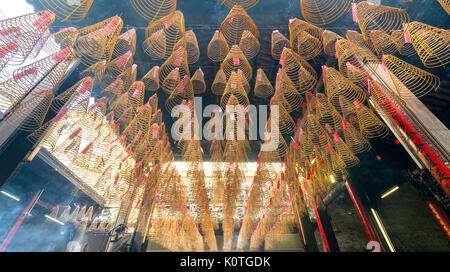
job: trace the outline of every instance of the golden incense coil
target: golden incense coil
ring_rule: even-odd
[[[276,60],[279,60],[283,51],[285,47],[290,49],[290,42],[284,35],[279,32],[279,30],[275,30],[272,32],[271,41],[271,53],[272,57]]]
[[[350,78],[350,74],[348,70],[348,63],[359,69],[364,71],[368,69],[361,65],[366,65],[373,68],[379,64],[379,60],[372,52],[368,50],[358,46],[347,40],[343,39],[336,42],[336,50],[338,58],[339,70],[345,77]]]
[[[121,56],[129,51],[131,51],[133,56],[135,55],[136,49],[136,29],[132,28],[119,36],[113,52],[113,57],[117,57]]]
[[[185,26],[184,17],[183,13],[179,11],[174,12],[162,18],[150,23],[146,29],[145,34],[145,40],[143,44],[144,52],[154,59],[167,59],[174,51],[176,49],[175,46],[181,38],[182,39],[185,35]]]
[[[97,80],[97,81],[101,81],[106,68],[106,60],[101,60],[103,61],[100,61],[91,65],[79,74],[83,77],[91,77]]]
[[[291,49],[285,48],[282,54],[280,59],[280,63],[282,66],[282,70],[287,74],[297,90],[298,90],[302,93],[310,91],[313,91],[318,81],[318,77],[316,72],[309,63]]]
[[[323,75],[326,93],[329,100],[335,108],[342,112],[342,111],[346,109],[345,106],[341,105],[341,96],[351,102],[357,100],[361,103],[365,101],[365,94],[363,90],[359,87],[352,83],[349,79],[345,78],[342,74],[333,68],[323,66]],[[351,103],[349,107],[353,107]]]
[[[340,137],[336,132],[333,136],[334,138],[334,147],[336,151],[344,162],[347,168],[349,168],[355,166],[359,163],[359,159],[357,158],[353,152],[347,145]]]
[[[208,45],[207,54],[210,60],[214,61],[215,62],[222,62],[225,58],[230,50],[230,48],[225,38],[222,33],[217,30],[213,36],[209,44]]]
[[[351,30],[347,30],[346,36],[347,40],[360,47],[369,51],[374,51],[374,49],[371,43],[370,44],[370,40],[366,40],[362,34],[356,31]]]
[[[326,129],[329,134],[333,134],[333,131],[337,131],[342,125],[342,118],[341,116],[334,107],[328,100],[326,96],[322,93],[318,93],[315,98],[317,118],[320,124]]]
[[[52,11],[45,10],[3,20],[0,21],[0,72],[7,63],[18,65],[23,63],[28,57],[44,35],[55,20],[55,15]]]
[[[406,88],[417,97],[422,97],[430,92],[435,91],[439,88],[440,82],[439,77],[436,76],[428,72],[414,66],[398,58],[391,55],[383,55],[382,61],[383,69],[387,69],[395,86],[400,97],[406,97],[409,92],[402,91]]]
[[[221,107],[224,108],[228,104],[228,100],[229,100],[231,96],[235,97],[239,102],[240,105],[245,105],[246,107],[250,103],[246,92],[242,83],[242,81],[237,73],[233,71],[230,76],[223,94],[221,100]]]
[[[96,77],[97,84],[100,88],[104,88],[116,81],[119,76],[125,71],[133,67],[133,61],[132,52],[128,51],[123,55],[114,59],[109,62],[103,67],[102,66],[103,73],[100,78]]]
[[[171,80],[176,78],[173,71],[177,69],[179,74],[179,79],[183,79],[186,74],[190,78],[190,73],[188,65],[187,54],[185,48],[179,47],[164,63],[160,68],[160,82],[163,82],[161,87],[167,92],[174,90],[169,88],[164,84],[165,80],[171,76]]]
[[[324,25],[329,24],[337,20],[348,13],[351,8],[351,0],[333,1],[335,0],[302,0],[301,3],[301,8],[302,14],[306,21],[316,25]]]
[[[271,110],[274,105],[278,106],[278,110],[279,111],[274,114],[278,114],[279,124],[279,129],[281,134],[290,134],[294,129],[296,125],[289,113],[280,101],[278,100],[273,99],[271,102]]]
[[[373,3],[365,1],[362,1],[357,4],[353,4],[353,12],[355,19],[356,19],[362,34],[367,41],[369,38],[369,30],[378,30],[388,32],[392,30],[397,30],[402,29],[403,23],[408,23],[410,19],[408,13],[404,10],[396,8],[381,5],[377,5]]]
[[[242,37],[245,30],[249,31],[257,40],[259,36],[258,28],[242,6],[236,5],[232,7],[232,8],[220,27],[219,30],[224,36],[229,46],[239,45]]]
[[[219,70],[216,75],[211,87],[211,91],[216,95],[222,95],[226,87],[227,83],[227,79],[223,69],[219,69]]]
[[[369,142],[367,140],[358,130],[354,128],[354,126],[345,119],[343,121],[343,127],[342,131],[344,136],[345,142],[352,151],[355,154],[359,154],[367,151],[370,150],[371,146]]]
[[[82,79],[73,86],[67,90],[56,97],[52,102],[51,109],[56,112],[64,108],[69,111],[71,115],[84,112],[88,109],[89,101],[92,92],[93,86],[93,78],[87,77]]]
[[[272,99],[276,100],[280,100],[280,103],[285,107],[288,112],[292,112],[299,109],[304,101],[300,93],[296,89],[287,74],[282,70],[278,72],[276,80],[275,93]]]
[[[186,44],[186,48],[188,56],[188,64],[192,64],[196,63],[199,59],[200,55],[199,47],[198,43],[197,38],[193,30],[188,30],[190,31],[186,31],[185,36]]]
[[[448,0],[437,0],[448,14],[450,15],[450,1]]]
[[[179,70],[179,68],[174,68],[176,69],[172,70],[170,74],[166,77],[161,85],[161,87],[165,92],[170,93],[177,87],[181,80]]]
[[[236,5],[242,6],[243,8],[247,10],[255,6],[259,3],[260,0],[225,0],[221,2],[229,8],[233,8]]]
[[[391,37],[397,47],[397,49],[401,55],[410,56],[414,55],[416,53],[415,50],[414,46],[410,43],[405,41],[405,36],[403,30],[393,30],[391,33]]]
[[[307,22],[295,18],[291,20],[289,24],[290,40],[291,47],[294,51],[307,60],[312,59],[321,53],[323,47],[322,44],[322,34],[323,30]]]
[[[448,30],[436,28],[419,22],[411,22],[405,26],[405,39],[411,42],[425,67],[430,68],[435,68],[447,65],[450,61],[450,34]]]
[[[273,95],[274,93],[274,89],[272,85],[268,79],[263,69],[259,68],[257,71],[254,93],[255,96],[261,98],[267,98]]]
[[[179,84],[173,91],[169,97],[166,101],[165,105],[168,112],[171,112],[174,107],[181,104],[183,100],[189,101],[194,99],[194,92],[193,87],[189,78],[186,74]]]
[[[221,67],[222,68],[228,79],[233,71],[241,70],[244,74],[248,82],[249,81],[250,81],[252,77],[252,68],[242,51],[238,46],[235,45],[234,44],[224,60],[221,65]]]
[[[239,48],[241,49],[248,60],[252,59],[257,56],[260,50],[260,44],[259,42],[251,32],[247,30],[244,30],[242,37],[239,44]]]
[[[77,37],[77,35],[72,35],[77,29],[73,27],[67,27],[69,28],[65,28],[61,29],[57,32],[50,35],[46,38],[45,43],[42,48],[45,52],[49,54],[53,54],[56,50],[57,51],[61,50],[61,48],[72,47],[74,44]]]
[[[199,68],[194,74],[191,79],[191,83],[193,87],[194,93],[195,94],[200,94],[205,92],[206,90],[206,84],[204,78],[204,74],[201,68]]]
[[[337,34],[333,32],[328,30],[324,30],[322,33],[322,39],[324,51],[327,55],[331,56],[335,56],[336,54],[335,44],[337,40],[343,39],[342,37]]]
[[[61,21],[74,22],[78,22],[84,19],[86,16],[94,1],[94,0],[67,1],[67,0],[39,0],[40,4],[46,9],[52,10]]]
[[[237,72],[237,73],[239,76],[241,80],[245,90],[247,94],[250,92],[250,87],[251,89],[250,85],[242,71],[243,70],[238,69]]]
[[[384,137],[389,134],[389,130],[385,124],[377,117],[373,111],[369,109],[360,103],[356,99],[355,101],[356,111],[359,123],[360,130],[362,135],[368,138]]]
[[[395,42],[389,34],[385,32],[378,30],[371,30],[369,31],[368,32],[368,36],[377,54],[380,56],[384,54],[393,54],[397,52],[397,46]]]
[[[147,90],[155,92],[156,91],[159,89],[159,84],[160,86],[159,79],[159,73],[160,67],[158,66],[153,66],[142,79],[143,83],[144,82],[146,89]]]
[[[71,35],[77,35],[78,38],[74,45],[74,50],[77,57],[83,64],[88,66],[105,59],[108,62],[111,58],[117,39],[120,34],[123,24],[122,18],[115,16],[101,22],[76,31]]]
[[[148,21],[152,22],[171,14],[176,11],[177,5],[177,0],[129,0],[134,10],[143,18]]]

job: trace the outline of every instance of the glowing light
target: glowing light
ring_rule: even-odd
[[[400,188],[397,186],[396,186],[392,188],[385,193],[381,196],[382,199],[386,197],[394,192]]]
[[[371,211],[375,218],[379,228],[380,228],[381,231],[385,240],[386,241],[391,252],[395,252],[395,249],[381,221],[381,220],[378,215],[376,211],[372,208],[371,207]]]
[[[0,191],[1,193],[17,201],[19,201],[21,200],[17,197],[7,192],[2,190],[3,191]]]
[[[336,183],[336,180],[334,176],[332,175],[330,175],[329,178],[330,178],[330,182],[333,184]]]
[[[46,215],[45,216],[46,218],[61,225],[64,225],[64,223],[50,216]]]

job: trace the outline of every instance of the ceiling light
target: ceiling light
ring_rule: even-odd
[[[1,193],[17,201],[19,201],[21,200],[17,197],[7,192],[2,190],[3,191],[0,191]]]

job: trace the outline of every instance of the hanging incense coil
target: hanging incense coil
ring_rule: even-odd
[[[246,92],[248,95],[250,91],[250,87],[251,89],[250,85],[249,81],[246,78],[243,72],[241,72],[243,71],[239,69],[238,68],[237,73],[239,76]]]
[[[271,102],[271,112],[274,105],[278,106],[278,113],[275,109],[274,113],[275,112],[274,114],[278,114],[279,124],[278,123],[280,133],[283,134],[289,134],[293,131],[295,127],[295,123],[289,113],[280,101],[278,100],[273,99]]]
[[[267,98],[273,95],[274,93],[274,89],[267,77],[263,69],[259,68],[257,71],[256,81],[255,83],[254,94],[256,97],[263,98]]]
[[[425,67],[430,68],[435,68],[447,65],[450,61],[450,45],[449,47],[450,36],[449,31],[437,28],[418,22],[411,22],[405,26],[405,38],[410,40]]]
[[[345,142],[354,154],[359,154],[367,151],[371,149],[371,145],[370,144],[364,136],[356,129],[354,127],[351,123],[347,122],[344,118],[343,123],[343,129],[342,131],[344,136]]]
[[[204,74],[201,68],[199,68],[194,74],[191,79],[191,83],[193,87],[194,93],[195,94],[200,94],[205,92],[206,90],[206,84],[204,78]]]
[[[324,51],[327,55],[331,56],[335,56],[336,54],[335,44],[337,40],[343,39],[342,37],[337,34],[333,32],[328,30],[324,30],[322,33],[322,40]]]
[[[450,15],[450,2],[447,0],[438,0],[438,1],[447,13]]]
[[[124,91],[125,90],[123,81],[120,78],[112,83],[107,87],[103,90],[101,92],[101,96],[102,94],[104,98],[105,97],[107,104],[109,105],[115,101]]]
[[[176,105],[180,105],[184,99],[185,100],[189,101],[194,99],[194,92],[193,87],[190,80],[188,76],[186,75],[181,81],[171,94],[169,98],[168,97],[165,104],[168,111],[168,112],[172,112],[172,110]]]
[[[324,25],[329,24],[337,20],[348,13],[351,8],[351,0],[336,1],[328,0],[308,0],[304,1],[301,1],[301,8],[302,14],[306,21],[316,25]]]
[[[69,111],[72,116],[78,113],[84,112],[88,109],[89,101],[92,92],[93,86],[93,79],[87,76],[78,82],[73,86],[67,90],[56,97],[52,102],[51,109],[56,112],[64,108]]]
[[[260,0],[225,0],[221,3],[227,6],[228,8],[232,8],[236,5],[238,5],[242,7],[246,10],[247,10],[255,6],[259,3]]]
[[[313,59],[314,58],[321,53],[323,47],[322,42],[322,29],[319,28],[307,22],[295,18],[291,20],[289,25],[290,39],[290,48],[294,50],[299,55],[307,60]]]
[[[45,52],[49,54],[53,54],[56,50],[57,51],[61,50],[61,48],[72,47],[74,44],[77,37],[77,35],[72,35],[77,29],[73,27],[67,27],[69,28],[65,28],[61,29],[57,32],[50,35],[46,38],[45,43],[42,48]]]
[[[147,90],[154,92],[158,90],[159,88],[160,83],[159,80],[159,73],[160,67],[158,66],[153,66],[142,79],[143,83],[144,82],[146,89]]]
[[[133,56],[135,55],[136,51],[136,29],[132,28],[119,36],[116,43],[113,53],[113,56],[116,57],[122,56],[124,54],[130,51],[131,51]]]
[[[410,56],[414,55],[416,52],[414,46],[410,43],[405,41],[405,36],[403,30],[393,30],[391,33],[391,37],[397,47],[397,49],[401,55]]]
[[[222,95],[225,90],[227,83],[227,79],[223,69],[219,69],[213,82],[211,88],[212,93],[216,95]]]
[[[362,89],[367,88],[367,84],[368,80],[370,77],[368,73],[364,70],[354,65],[347,61],[346,66],[347,78],[351,80],[351,81]]]
[[[77,22],[81,21],[85,18],[91,7],[94,1],[94,0],[71,1],[55,0],[39,0],[40,4],[46,9],[52,10],[61,21],[73,22]]]
[[[148,21],[152,22],[162,18],[171,14],[176,11],[177,5],[177,0],[129,0],[134,10],[143,18]]]
[[[333,68],[327,67],[323,67],[324,80],[326,93],[329,100],[335,108],[341,111],[345,110],[345,107],[341,105],[340,101],[342,96],[349,101],[353,101],[357,100],[361,102],[361,103],[365,101],[365,94],[363,90],[359,87],[352,83],[349,79],[345,78],[342,74]]]
[[[393,54],[397,52],[397,46],[395,42],[389,34],[385,32],[378,30],[371,30],[369,31],[368,32],[368,36],[377,54],[380,56],[384,54]]]
[[[179,79],[183,79],[186,75],[190,78],[190,73],[188,65],[187,57],[187,53],[184,47],[179,47],[164,63],[160,68],[159,73],[160,71],[160,82],[163,82],[161,86],[163,90],[170,93],[173,89],[168,88],[173,85],[168,86],[164,83],[166,79],[170,78],[170,80],[175,79],[176,81],[176,75],[173,74],[179,73]],[[178,72],[174,72],[175,69]]]
[[[105,88],[117,80],[121,74],[129,69],[133,67],[133,61],[132,52],[128,50],[128,52],[121,56],[109,62],[103,67],[100,66],[102,73],[100,78],[96,76],[97,82],[96,80],[97,85],[101,88]]]
[[[228,54],[230,50],[230,48],[227,41],[223,35],[222,33],[217,30],[213,36],[209,44],[208,45],[207,54],[209,59],[215,62],[222,62]]]
[[[360,47],[369,51],[375,51],[372,44],[371,45],[370,40],[366,40],[362,34],[356,31],[351,30],[347,30],[346,36],[347,40]]]
[[[301,95],[296,89],[294,85],[286,73],[282,70],[277,73],[275,93],[272,99],[274,100],[278,100],[281,102],[276,102],[277,104],[280,103],[285,107],[288,112],[292,112],[300,108],[304,100]]]
[[[143,44],[144,52],[152,58],[157,60],[162,59],[167,59],[174,51],[176,49],[175,46],[181,38],[182,39],[185,35],[185,28],[184,17],[183,13],[179,11],[174,12],[156,21],[150,23],[146,29],[145,36],[145,40]]]
[[[228,101],[232,95],[233,96],[238,100],[240,105],[244,105],[246,106],[250,104],[247,94],[241,80],[239,76],[236,72],[231,72],[231,74],[221,99],[221,107],[224,108],[228,103]]]
[[[360,70],[365,71],[367,70],[366,65],[370,68],[375,68],[379,65],[379,61],[377,57],[370,51],[356,45],[348,40],[343,39],[336,42],[336,47],[338,58],[339,70],[345,77],[350,78],[350,73],[348,69],[348,63],[349,63]]]
[[[353,152],[347,145],[339,136],[338,133],[334,134],[334,147],[336,151],[344,162],[347,168],[349,168],[355,166],[359,163],[359,159],[355,156]]]
[[[119,37],[123,24],[122,18],[115,16],[94,25],[75,31],[73,35],[77,35],[78,38],[74,45],[74,50],[77,57],[84,65],[88,66],[105,59],[108,62],[111,58],[118,36]]]
[[[283,51],[285,47],[290,49],[290,42],[284,35],[279,32],[279,30],[275,30],[272,32],[271,43],[271,53],[272,57],[276,60],[279,60]]]
[[[221,67],[222,68],[228,79],[233,71],[241,70],[244,74],[248,82],[249,81],[250,81],[252,77],[252,68],[242,51],[238,46],[234,45],[231,49],[221,65]]]
[[[316,72],[309,63],[291,49],[285,48],[282,54],[280,59],[280,63],[282,66],[282,70],[287,74],[297,90],[298,90],[302,93],[310,91],[313,91],[318,81],[318,77]]]
[[[166,77],[161,85],[161,88],[166,92],[170,94],[178,85],[180,82],[181,81],[180,76],[179,68],[175,68],[175,69],[171,71],[167,77]]]
[[[0,21],[0,33],[2,37],[0,39],[0,72],[8,62],[13,65],[22,64],[32,52],[45,33],[48,33],[49,28],[55,20],[55,14],[50,11],[46,10],[11,18]]]
[[[383,55],[383,65],[388,71],[400,97],[407,97],[409,92],[403,92],[404,87],[417,97],[422,97],[430,92],[435,91],[439,88],[440,82],[439,77],[436,76],[428,72],[418,68],[398,58],[391,55]]]
[[[101,81],[106,68],[106,60],[103,60],[93,64],[80,73],[81,76],[84,77],[90,77],[94,78],[98,81]]]
[[[333,132],[338,130],[342,125],[342,117],[328,100],[324,94],[321,93],[317,94],[315,99],[316,107],[317,118],[320,124],[326,129],[329,134],[333,134]]]
[[[243,31],[242,37],[239,43],[239,47],[243,52],[247,59],[250,60],[257,56],[260,50],[260,44],[258,40],[250,31],[246,30]]]
[[[258,28],[242,6],[234,5],[220,27],[219,30],[224,36],[229,46],[239,45],[242,37],[245,30],[249,31],[257,40],[259,36]]]
[[[389,134],[389,130],[385,124],[370,110],[355,99],[354,105],[355,104],[360,130],[362,135],[368,138],[372,138],[383,137],[387,136]]]
[[[185,36],[187,55],[188,53],[188,64],[192,64],[196,63],[199,59],[200,55],[199,47],[196,35],[195,35],[194,31],[190,30],[185,32]]]
[[[353,11],[360,29],[366,41],[369,39],[369,30],[378,30],[388,32],[392,30],[397,30],[402,29],[403,23],[408,23],[410,19],[408,13],[404,10],[396,8],[381,5],[377,5],[373,3],[364,1],[354,4]]]

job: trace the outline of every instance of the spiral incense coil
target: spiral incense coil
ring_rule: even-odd
[[[344,118],[343,123],[343,129],[342,131],[344,136],[345,142],[354,154],[359,154],[367,151],[371,149],[371,146],[367,139],[356,129],[354,127],[351,123],[347,122]]]
[[[225,58],[230,50],[230,48],[225,38],[222,33],[220,33],[217,29],[214,34],[211,40],[208,45],[207,52],[208,58],[211,60],[215,62],[222,62]]]
[[[351,150],[340,136],[336,133],[333,137],[334,137],[334,147],[336,151],[344,162],[347,168],[353,167],[359,164],[359,160],[355,155],[352,150]]]
[[[254,94],[256,97],[263,98],[267,98],[273,95],[274,93],[274,89],[272,85],[268,79],[263,69],[259,68],[257,71],[256,81],[255,83]]]
[[[349,63],[354,66],[361,70],[365,70],[365,68],[361,66],[361,62],[366,65],[374,68],[379,65],[379,61],[377,57],[370,51],[356,45],[348,40],[343,39],[336,42],[336,50],[338,58],[339,70],[345,77],[350,78],[347,64]]]
[[[105,59],[108,62],[111,58],[117,39],[120,34],[123,24],[122,18],[115,16],[96,24],[76,31],[71,35],[77,35],[78,38],[74,45],[75,53],[77,57],[84,65],[88,66]]]
[[[357,109],[357,113],[360,129],[362,135],[368,138],[375,138],[379,137],[383,138],[389,134],[389,130],[385,124],[370,110],[366,107],[355,100],[355,105]]]
[[[17,127],[18,130],[27,131],[34,131],[38,129],[42,124],[49,109],[52,101],[54,97],[54,93],[52,89],[32,93],[28,96],[7,116],[5,121],[12,126]]]
[[[370,40],[366,40],[362,34],[356,31],[351,30],[347,30],[346,36],[347,40],[360,47],[369,51],[375,51],[372,44],[371,45]]]
[[[98,77],[97,80],[97,85],[101,88],[105,88],[111,84],[125,71],[133,67],[133,60],[132,53],[133,52],[129,51],[128,52],[121,56],[109,62],[105,65],[103,73],[100,81]]]
[[[143,18],[148,21],[152,22],[171,14],[176,11],[177,5],[177,0],[129,0],[134,10]]]
[[[281,134],[290,134],[294,129],[296,124],[295,123],[289,113],[280,101],[275,99],[271,101],[271,110],[273,105],[277,105],[278,107],[279,128]]]
[[[297,90],[298,90],[302,93],[310,91],[313,91],[318,81],[318,77],[316,72],[309,63],[291,49],[285,48],[282,54],[280,59],[280,63],[282,66],[282,70],[287,74]]]
[[[185,32],[185,36],[186,44],[186,48],[188,56],[188,64],[192,64],[196,63],[199,59],[200,55],[199,47],[196,35],[195,35],[194,31],[190,30]]]
[[[418,68],[398,58],[391,55],[383,55],[383,66],[388,71],[400,97],[405,97],[410,92],[403,91],[405,88],[417,97],[422,97],[430,92],[435,91],[439,88],[440,82],[439,77],[436,76],[428,72]]]
[[[279,60],[283,51],[285,47],[290,49],[290,42],[284,35],[279,32],[279,30],[275,30],[272,32],[271,41],[271,53],[272,57],[276,60]]]
[[[389,115],[392,115],[397,109],[393,107],[392,106],[390,100],[387,100],[387,96],[385,95],[384,91],[381,90],[381,88],[378,83],[377,83],[372,80],[368,80],[368,88],[370,88],[371,92],[371,99],[376,102],[376,103],[383,111]]]
[[[180,75],[179,68],[175,68],[175,69],[171,71],[171,72],[164,80],[161,85],[161,87],[165,92],[170,94],[179,84],[181,80]]]
[[[351,8],[351,0],[334,1],[332,0],[302,0],[301,3],[301,8],[302,14],[306,21],[316,25],[324,25],[329,24],[337,20],[348,13]]]
[[[101,81],[106,68],[106,60],[103,60],[93,64],[80,73],[81,76],[84,77],[90,77],[94,78],[98,81]]]
[[[448,0],[437,0],[448,14],[450,15],[450,1]]]
[[[337,34],[333,32],[328,30],[324,30],[322,33],[322,40],[324,51],[327,55],[331,56],[335,56],[336,54],[335,44],[337,40],[343,39],[342,37]]]
[[[46,9],[52,10],[61,21],[73,22],[77,22],[81,21],[85,18],[91,7],[94,1],[94,0],[69,1],[60,0],[39,0],[40,4]]]
[[[362,1],[357,4],[353,7],[354,15],[355,16],[360,29],[366,41],[369,39],[369,30],[378,30],[386,32],[393,30],[397,30],[402,29],[403,24],[409,22],[410,20],[408,13],[404,10],[396,8],[381,5],[377,5],[366,1]]]
[[[418,22],[411,22],[405,26],[405,39],[409,39],[413,45],[423,64],[428,68],[435,68],[447,65],[450,61],[450,33],[446,30],[437,28]]]
[[[168,97],[165,104],[168,111],[169,112],[171,112],[174,107],[181,104],[183,100],[188,100],[186,101],[193,100],[194,98],[194,92],[193,87],[190,80],[188,76],[186,75],[181,81],[171,94],[169,98]]]
[[[349,79],[345,78],[342,74],[333,68],[328,67],[324,66],[323,69],[325,88],[326,93],[329,100],[335,108],[342,112],[346,108],[340,104],[340,97],[343,97],[349,101],[353,101],[357,100],[361,103],[365,101],[365,95],[363,90],[359,87],[352,83]]]
[[[225,90],[227,83],[227,79],[223,69],[219,69],[212,84],[211,89],[212,93],[216,95],[222,95]]]
[[[67,112],[69,110],[63,109],[51,120],[44,124],[28,136],[27,135],[27,140],[33,144],[37,144],[42,143],[45,148],[51,151],[53,151],[56,146],[58,140],[69,118]]]
[[[117,42],[114,49],[113,54],[114,57],[118,57],[130,51],[131,51],[133,56],[135,55],[136,51],[136,29],[132,28],[118,37]]]
[[[136,81],[137,71],[137,67],[134,63],[132,66],[127,69],[126,69],[118,76],[116,80],[121,80],[123,83],[123,88],[124,90],[128,90],[131,86],[132,83]]]
[[[260,44],[259,42],[251,32],[247,30],[244,30],[242,37],[239,44],[239,48],[241,49],[248,60],[252,59],[257,56],[260,50]]]
[[[252,68],[242,51],[238,46],[234,45],[231,49],[221,65],[221,67],[222,68],[228,79],[233,71],[241,70],[244,74],[248,82],[249,81],[250,81],[252,77]]]
[[[50,35],[46,38],[46,41],[42,48],[45,52],[49,54],[53,54],[56,50],[57,51],[61,50],[61,48],[72,47],[77,39],[77,35],[72,35],[77,29],[73,27],[67,27],[69,28],[65,28],[61,29],[57,32]]]
[[[325,129],[320,125],[319,120],[318,120],[316,115],[312,114],[311,114],[309,115],[308,116],[308,123],[306,129],[306,133],[308,133],[309,139],[312,143],[315,148],[315,149],[319,149],[324,148],[328,145],[330,145],[331,141]]]
[[[315,99],[316,105],[317,118],[320,124],[326,129],[329,134],[333,134],[333,131],[337,131],[342,125],[342,117],[328,100],[324,94],[321,93],[317,94]]]
[[[231,72],[231,74],[221,99],[221,107],[224,108],[228,103],[228,101],[232,95],[233,96],[238,100],[240,105],[244,105],[246,106],[250,104],[248,97],[243,85],[242,86],[242,81],[239,76],[236,72]]]
[[[269,117],[266,124],[266,130],[264,143],[269,145],[272,144],[276,144],[277,148],[272,151],[265,151],[266,160],[269,162],[278,162],[282,160],[286,154],[287,152],[288,146],[283,136],[280,132],[279,130],[274,130],[276,129],[271,127],[272,122],[270,117]],[[272,139],[271,136],[273,134],[278,134],[278,142],[277,139]],[[274,131],[272,131],[273,128]]]
[[[194,94],[201,94],[205,92],[206,90],[206,84],[204,78],[204,74],[201,68],[199,68],[194,74],[191,79],[192,87],[193,85]]]
[[[67,90],[56,97],[52,102],[51,109],[56,112],[64,108],[66,111],[70,111],[71,116],[85,112],[88,108],[90,98],[92,93],[93,85],[93,78],[87,77],[82,79],[73,86]]]
[[[257,40],[259,37],[259,32],[257,27],[253,21],[242,6],[234,5],[220,27],[219,30],[224,36],[229,46],[239,45],[242,37],[245,30],[249,31]]]
[[[307,22],[295,18],[291,20],[289,25],[290,39],[290,48],[307,60],[313,59],[314,58],[321,53],[323,47],[322,42],[322,34],[323,30]]]
[[[143,83],[144,82],[146,89],[147,90],[154,92],[158,90],[159,88],[160,83],[159,80],[159,73],[160,67],[158,66],[153,66],[142,79]]]
[[[414,55],[416,52],[414,46],[410,43],[405,41],[405,36],[403,30],[393,30],[391,33],[391,37],[397,47],[397,49],[401,55],[410,56]]]
[[[368,36],[377,54],[380,56],[384,54],[393,54],[397,52],[397,47],[395,42],[390,35],[385,32],[377,30],[371,30],[369,31],[368,32]]]
[[[296,89],[292,82],[286,73],[282,70],[278,72],[276,80],[275,93],[272,99],[276,100],[280,100],[280,103],[285,107],[288,112],[292,112],[299,109],[304,101],[300,93]]]
[[[242,82],[242,86],[243,85],[245,90],[247,94],[248,95],[250,91],[251,87],[250,88],[250,84],[247,80],[243,72],[241,72],[243,71],[239,69],[238,68],[237,73],[239,76]]]
[[[349,79],[356,85],[363,89],[367,88],[367,84],[368,80],[370,77],[368,73],[364,70],[354,65],[347,61],[346,66],[347,78]]]
[[[154,59],[167,59],[174,51],[176,49],[175,46],[181,38],[182,39],[185,35],[185,26],[184,17],[183,13],[179,11],[174,12],[156,21],[150,23],[145,32],[145,40],[143,44],[144,52]]]
[[[190,78],[190,73],[188,65],[187,57],[187,53],[184,47],[179,47],[164,63],[160,68],[160,82],[163,82],[161,87],[167,92],[171,92],[171,88],[167,88],[164,82],[170,75],[174,77],[170,79],[176,79],[172,72],[176,69],[178,69],[179,77],[181,80],[186,75]]]
[[[50,11],[46,10],[7,19],[0,21],[0,72],[8,62],[13,65],[18,65],[23,63],[28,57],[44,35],[47,33],[55,18],[55,14]]]

